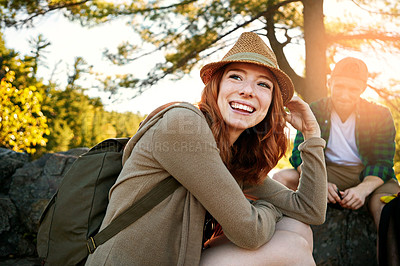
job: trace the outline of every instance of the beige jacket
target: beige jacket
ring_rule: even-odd
[[[201,256],[203,227],[206,208],[221,225],[226,236],[235,244],[245,249],[255,249],[266,243],[273,235],[276,223],[284,214],[310,224],[319,224],[324,221],[326,206],[326,174],[323,154],[324,140],[316,137],[305,142],[298,148],[302,153],[303,163],[301,185],[297,192],[291,191],[268,177],[262,186],[251,186],[244,188],[246,192],[261,198],[252,204],[245,198],[242,188],[231,175],[221,160],[215,140],[203,115],[195,106],[187,103],[180,103],[165,109],[148,121],[128,143],[123,156],[123,169],[115,184],[110,191],[110,201],[102,227],[107,225],[134,202],[140,198],[159,182],[171,175],[182,184],[175,192],[144,216],[102,245],[88,258],[87,265],[198,265]]]

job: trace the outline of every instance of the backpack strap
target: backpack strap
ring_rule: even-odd
[[[117,217],[106,227],[94,236],[89,238],[86,243],[90,254],[94,252],[96,248],[137,220],[157,205],[176,190],[181,184],[171,176],[162,181],[145,195],[126,210]]]

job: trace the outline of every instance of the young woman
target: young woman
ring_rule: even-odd
[[[122,212],[165,178],[172,176],[183,185],[144,216],[99,247],[88,257],[88,265],[267,265],[313,265],[312,250],[312,234],[308,224],[319,224],[324,221],[326,205],[326,176],[323,152],[324,142],[320,137],[320,131],[314,116],[306,103],[296,97],[292,99],[294,85],[285,73],[278,69],[275,56],[256,33],[243,33],[234,46],[221,61],[205,65],[200,73],[205,86],[200,103],[196,106],[186,103],[175,104],[165,108],[143,124],[139,130],[126,146],[123,157],[123,169],[116,183],[110,191],[110,201],[102,226],[106,226]],[[285,119],[304,134],[305,140],[300,148],[303,159],[301,185],[295,193],[266,176],[286,152],[287,140],[284,133]],[[290,114],[284,113],[284,104],[290,110]],[[212,226],[217,224],[218,231]]]

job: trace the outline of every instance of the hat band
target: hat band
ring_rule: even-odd
[[[227,57],[228,58],[225,58],[221,61],[242,61],[247,60],[254,61],[260,63],[276,68],[275,64],[270,60],[266,57],[257,53],[247,52],[243,52],[241,53],[237,53]]]

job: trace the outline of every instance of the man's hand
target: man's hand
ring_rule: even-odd
[[[358,209],[364,205],[366,197],[370,194],[360,186],[356,186],[345,190],[342,195],[343,195],[343,199],[340,203],[340,205],[344,208],[355,210]]]
[[[339,190],[338,189],[336,185],[332,183],[328,182],[328,203],[336,204],[337,203],[341,204],[341,199],[338,193]]]
[[[365,190],[364,190],[358,186],[347,189],[344,191],[340,191],[336,185],[328,182],[328,202],[334,204],[338,203],[339,204],[344,208],[355,210],[358,209],[364,205],[366,197],[370,194],[365,193]]]
[[[342,207],[354,210],[358,209],[363,206],[367,197],[377,188],[384,183],[382,179],[378,177],[374,176],[366,176],[362,182],[356,186],[345,190],[342,195],[343,199],[340,203]]]

